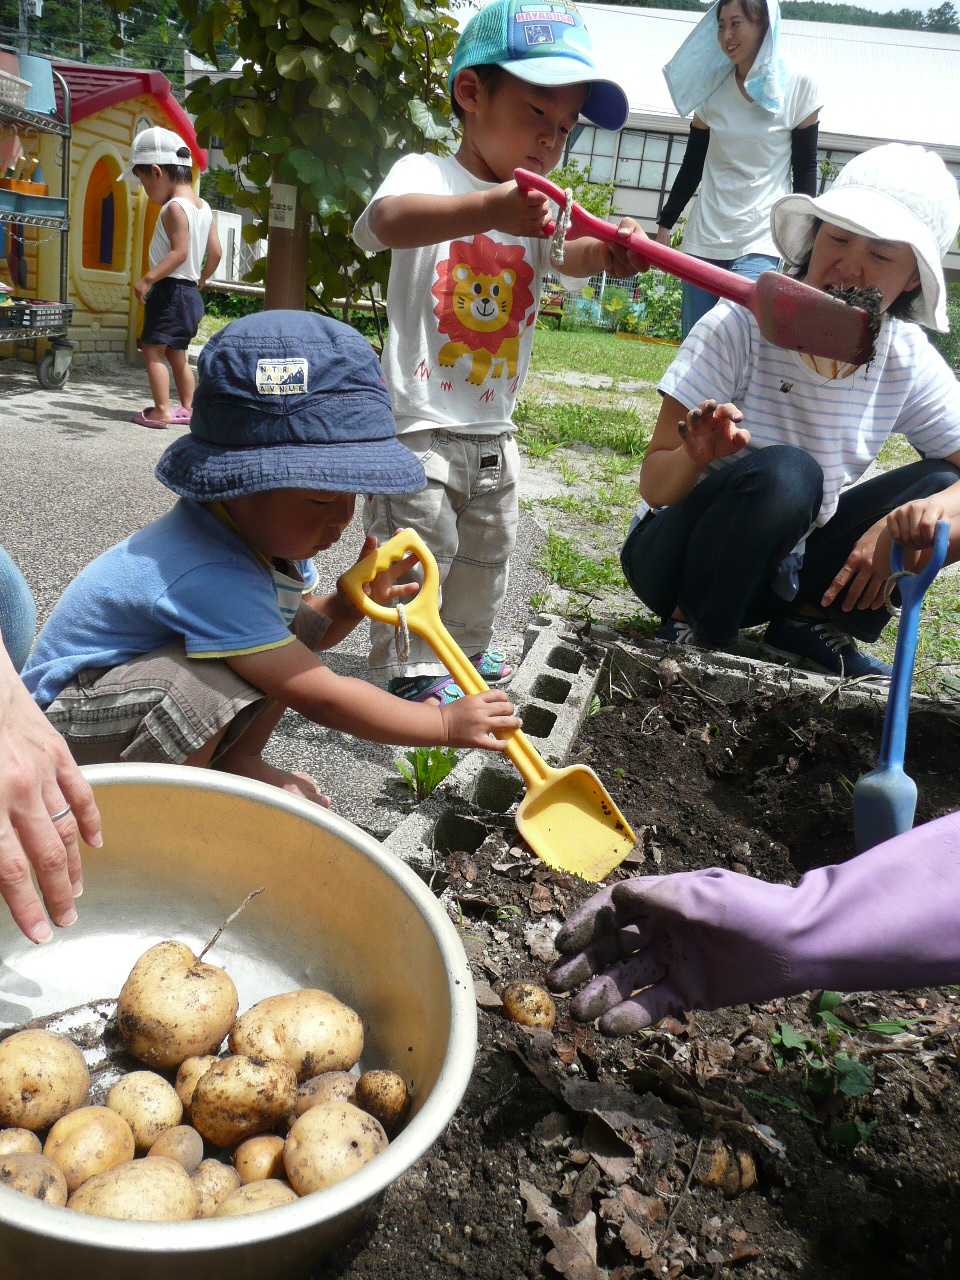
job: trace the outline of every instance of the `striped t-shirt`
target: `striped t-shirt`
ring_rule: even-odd
[[[748,450],[786,443],[803,450],[820,464],[824,477],[823,500],[815,525],[824,525],[835,513],[841,492],[863,476],[891,433],[900,433],[925,457],[944,458],[960,452],[960,384],[917,324],[886,317],[881,328],[875,359],[844,379],[827,379],[809,367],[798,353],[771,345],[761,335],[752,313],[722,299],[695,325],[658,387],[690,410],[710,398],[735,404],[743,413],[743,425],[751,434]],[[742,457],[742,452],[713,461],[702,474],[724,467]],[[651,509],[640,503],[638,518]]]

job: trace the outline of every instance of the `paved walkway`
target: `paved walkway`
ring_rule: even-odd
[[[0,541],[18,563],[36,597],[41,624],[68,583],[93,557],[169,508],[174,496],[154,478],[154,467],[164,449],[184,428],[156,431],[135,425],[131,419],[150,399],[143,368],[110,362],[75,366],[62,391],[41,390],[31,366],[0,360],[0,413],[2,417]],[[267,758],[279,766],[310,771],[330,795],[338,812],[381,836],[397,823],[396,803],[385,783],[399,776],[391,762],[400,751],[354,740],[312,724],[291,713],[282,720]],[[513,655],[520,655],[524,632],[532,616],[529,598],[548,584],[545,575],[530,564],[544,533],[523,511],[508,593],[495,641]],[[354,562],[362,541],[359,520],[321,561],[321,580],[332,588],[337,576]],[[362,625],[329,656],[330,667],[344,674],[362,676],[366,671],[366,625]]]

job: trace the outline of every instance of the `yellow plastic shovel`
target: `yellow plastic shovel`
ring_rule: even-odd
[[[634,834],[595,773],[582,763],[558,770],[548,765],[520,729],[502,735],[508,755],[522,776],[527,791],[516,812],[516,828],[538,857],[556,869],[569,872],[590,882],[599,882],[631,852],[637,842]],[[398,609],[378,605],[362,590],[377,574],[412,552],[423,566],[423,585],[416,596],[403,604],[408,628],[426,641],[466,694],[482,693],[489,688],[444,626],[439,615],[439,575],[435,558],[414,530],[403,530],[341,577],[339,584],[359,610],[383,624],[400,626]]]

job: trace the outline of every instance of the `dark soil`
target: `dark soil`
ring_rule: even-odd
[[[472,1083],[446,1135],[425,1158],[386,1193],[369,1225],[314,1274],[318,1277],[408,1280],[465,1273],[482,1280],[565,1276],[573,1280],[627,1280],[631,1277],[795,1277],[873,1280],[960,1277],[960,1242],[953,1239],[960,1206],[960,1000],[955,989],[848,996],[834,1011],[853,1032],[829,1026],[816,1015],[821,993],[664,1022],[648,1033],[614,1041],[569,1020],[563,999],[554,1031],[527,1032],[502,1018],[497,992],[513,978],[539,979],[553,954],[551,939],[561,920],[590,894],[590,886],[549,869],[504,839],[502,824],[475,853],[448,856],[445,867],[477,989],[481,1042]],[[767,879],[794,882],[809,868],[850,857],[853,846],[850,786],[876,764],[881,718],[878,708],[760,697],[722,708],[679,681],[663,692],[623,701],[591,717],[573,755],[594,767],[640,837],[636,860],[613,875],[655,874],[720,864]],[[906,769],[919,787],[918,823],[960,808],[960,717],[913,712]],[[873,1077],[857,1098],[837,1091],[836,1055],[856,1058]],[[807,1088],[798,1050],[777,1051],[772,1039],[785,1023],[813,1045]],[[866,1023],[908,1021],[908,1028],[885,1035],[864,1030]],[[834,1081],[824,1094],[811,1091],[818,1078]]]

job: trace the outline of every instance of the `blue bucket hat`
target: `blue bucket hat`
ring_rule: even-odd
[[[455,77],[461,70],[484,65],[496,65],[525,82],[543,87],[589,84],[589,93],[580,113],[599,127],[615,131],[623,126],[629,110],[627,97],[622,87],[601,75],[596,66],[590,37],[579,11],[569,0],[545,0],[541,4],[528,0],[496,0],[476,13],[466,25],[456,45],[448,78],[448,90],[452,94]]]
[[[396,427],[382,369],[367,340],[349,326],[312,312],[273,310],[232,321],[206,343],[198,360],[198,382],[188,435],[180,437],[162,455],[155,472],[158,479],[177,494],[200,501],[227,500],[283,487],[342,493],[408,493],[425,487],[424,471],[416,456],[396,439]]]

